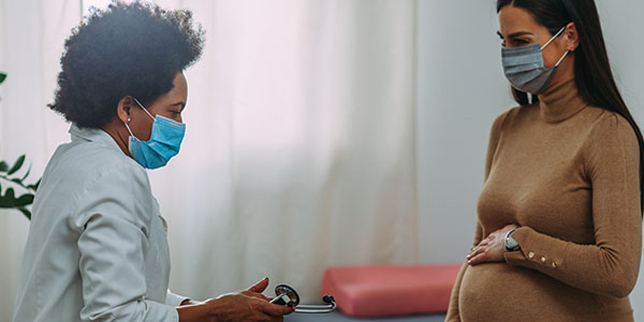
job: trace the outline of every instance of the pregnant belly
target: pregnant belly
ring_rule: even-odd
[[[596,319],[601,320],[602,310],[598,296],[567,285],[536,271],[522,268],[515,268],[503,263],[488,263],[480,265],[468,267],[463,277],[459,294],[459,311],[462,322],[487,321],[578,321],[583,316],[592,321]]]

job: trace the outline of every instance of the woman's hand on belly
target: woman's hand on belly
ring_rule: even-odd
[[[506,226],[503,228],[493,232],[484,239],[476,246],[472,248],[470,253],[466,257],[469,265],[476,265],[491,262],[503,262],[504,260],[503,254],[507,252],[505,245],[504,238],[508,231],[520,227],[514,224]]]

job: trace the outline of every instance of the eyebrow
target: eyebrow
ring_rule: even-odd
[[[171,105],[172,106],[181,106],[180,112],[181,111],[185,108],[186,104],[185,102],[181,101],[180,101],[176,103]]]
[[[520,36],[529,35],[534,35],[533,33],[526,31],[521,31],[509,35],[508,38],[515,38]],[[502,39],[504,39],[504,38],[500,32],[501,31],[497,31],[497,35]]]

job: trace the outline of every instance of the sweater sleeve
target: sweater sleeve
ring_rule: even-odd
[[[595,243],[588,245],[577,244],[559,239],[543,234],[528,227],[520,227],[512,236],[521,247],[521,251],[506,253],[504,258],[508,264],[536,270],[574,287],[593,293],[611,295],[617,297],[626,297],[635,286],[640,262],[642,238],[642,222],[640,202],[639,144],[632,128],[626,120],[616,115],[611,115],[599,121],[591,133],[586,150],[585,171],[592,188],[592,212]]]
[[[501,133],[502,124],[507,112],[497,117],[495,121],[494,121],[490,132],[490,136],[487,151],[485,166],[484,181],[488,179],[494,156],[496,152]],[[448,310],[445,321],[448,322],[460,322],[460,318],[458,305],[459,299],[459,293],[462,279],[469,266],[465,261],[457,276],[451,295]],[[477,221],[475,229],[474,238],[472,246],[473,247],[479,244],[483,237],[483,232],[482,227],[479,221]]]

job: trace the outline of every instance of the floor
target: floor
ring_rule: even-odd
[[[419,322],[443,322],[445,318],[445,314],[429,315],[418,315],[395,317],[371,318],[353,318],[345,315],[338,311],[326,314],[301,314],[295,313],[289,316],[285,317],[284,322],[321,322],[325,321],[342,322]]]

